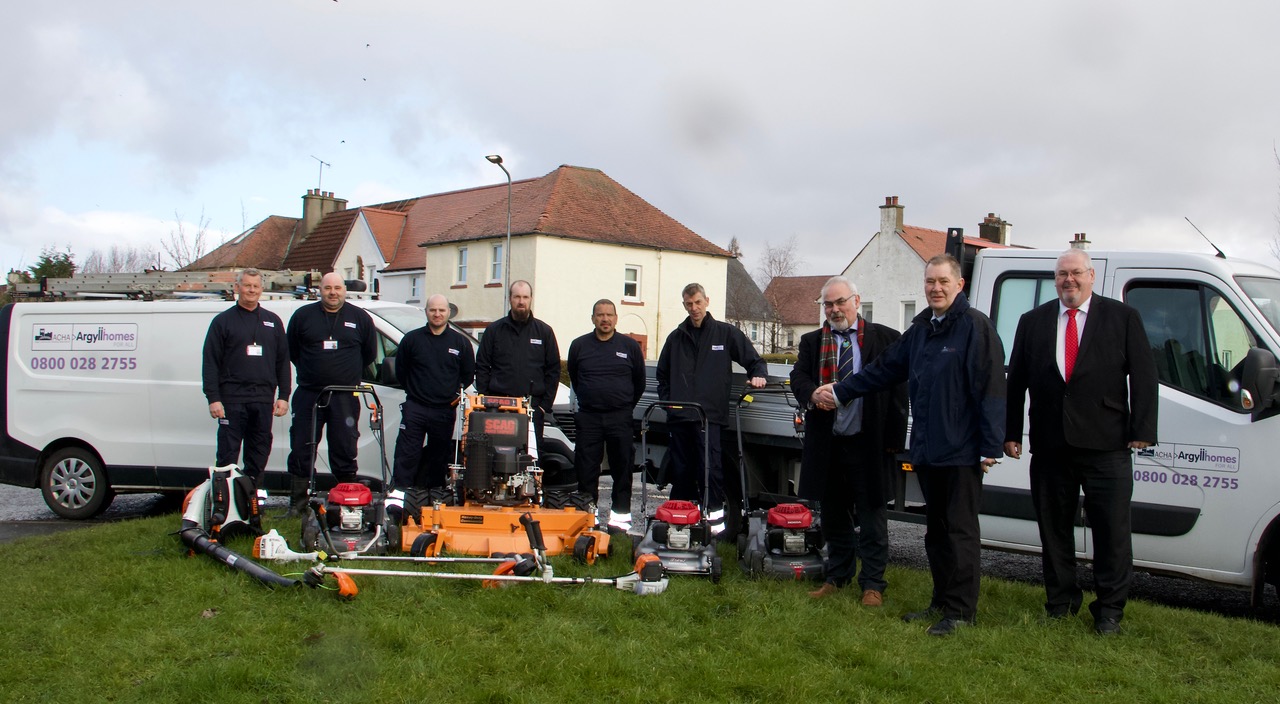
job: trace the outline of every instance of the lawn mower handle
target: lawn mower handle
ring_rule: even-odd
[[[750,397],[754,394],[762,393],[773,394],[782,394],[787,405],[793,408],[798,408],[798,404],[787,399],[789,397],[794,400],[794,395],[788,382],[782,381],[772,381],[766,383],[764,387],[756,388],[746,387],[736,402],[736,406],[740,407],[745,403],[750,403]]]

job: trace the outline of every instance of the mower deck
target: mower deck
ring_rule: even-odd
[[[488,555],[495,553],[523,553],[532,550],[519,518],[528,513],[542,525],[547,555],[572,554],[580,563],[593,564],[598,557],[608,555],[610,551],[610,536],[605,530],[596,530],[596,516],[573,508],[551,509],[528,505],[520,506],[493,506],[474,504],[462,506],[443,506],[423,507],[419,519],[408,518],[401,530],[402,549],[412,556],[438,556],[443,554]]]

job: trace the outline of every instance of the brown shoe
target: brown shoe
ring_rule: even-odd
[[[883,596],[881,592],[876,590],[868,589],[863,592],[861,599],[861,605],[869,607],[879,607],[883,605]]]
[[[835,594],[840,590],[834,583],[826,582],[819,589],[809,592],[809,596],[814,599],[821,599]]]

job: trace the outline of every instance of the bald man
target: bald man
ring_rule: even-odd
[[[398,491],[427,490],[444,487],[460,390],[470,385],[474,377],[475,359],[470,339],[447,325],[450,315],[449,301],[441,294],[429,296],[426,307],[427,325],[406,334],[395,355],[396,377],[406,390],[406,400],[401,406],[401,422],[395,448],[393,484]]]
[[[288,323],[287,336],[291,360],[296,367],[297,387],[293,396],[293,420],[290,432],[291,451],[286,465],[292,477],[290,504],[292,513],[305,503],[309,476],[315,461],[316,448],[311,445],[313,438],[318,442],[322,431],[327,433],[329,468],[338,482],[355,481],[357,476],[357,444],[359,433],[360,398],[350,393],[332,395],[320,400],[322,389],[330,385],[355,386],[361,382],[363,369],[375,361],[377,335],[372,319],[366,311],[346,303],[346,287],[342,278],[333,272],[323,275],[320,288],[321,301],[298,308]],[[318,398],[323,407],[315,408]]]

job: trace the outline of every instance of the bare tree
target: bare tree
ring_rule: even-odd
[[[211,220],[205,215],[203,208],[197,223],[197,231],[191,235],[187,234],[181,214],[175,211],[176,231],[171,231],[167,238],[163,239],[161,243],[164,251],[168,256],[175,269],[180,269],[190,264],[201,257],[209,251],[208,241],[208,228]]]
[[[760,263],[756,270],[756,280],[763,290],[776,276],[792,276],[802,262],[798,257],[796,237],[793,235],[784,242],[778,245],[766,244]]]
[[[772,317],[766,324],[764,332],[766,351],[773,353],[780,352],[785,346],[782,342],[782,337],[785,326],[779,311],[779,302],[775,294],[769,291],[769,285],[774,278],[793,276],[802,262],[798,254],[796,237],[793,235],[784,242],[778,245],[766,244],[760,264],[756,270],[756,280],[766,295]]]
[[[158,264],[158,253],[151,247],[125,247],[114,245],[105,251],[96,249],[92,250],[79,270],[86,274],[95,274],[133,272],[141,272]]]

